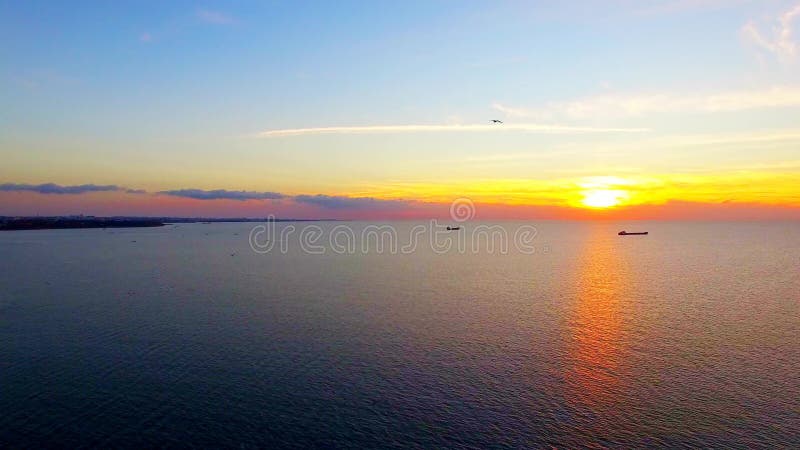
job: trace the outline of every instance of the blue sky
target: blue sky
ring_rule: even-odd
[[[665,90],[691,91],[740,86],[765,77],[741,44],[740,27],[766,10],[765,2],[745,3],[740,7],[698,6],[652,11],[641,2],[584,2],[584,7],[557,8],[554,2],[263,2],[204,5],[193,2],[15,2],[2,6],[4,98],[24,111],[18,125],[35,127],[46,119],[55,130],[95,126],[111,135],[136,130],[145,134],[184,133],[196,126],[208,132],[237,134],[264,128],[351,123],[437,122],[450,115],[483,120],[493,102],[525,105],[595,94],[605,86],[636,90]],[[779,82],[784,74],[770,74]],[[21,90],[19,84],[35,88]]]

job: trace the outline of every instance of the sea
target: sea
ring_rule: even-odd
[[[158,228],[14,231],[0,232],[0,448],[649,448],[800,448],[800,222],[474,222],[401,221],[397,222],[315,222],[172,224]],[[650,232],[643,236],[617,236],[620,230]]]

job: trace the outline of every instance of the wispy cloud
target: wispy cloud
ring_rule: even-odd
[[[373,210],[385,208],[392,208],[406,206],[408,202],[400,200],[388,200],[369,197],[354,197],[340,196],[318,195],[298,195],[294,197],[295,202],[314,205],[328,209],[369,209]]]
[[[158,191],[157,194],[208,201],[219,200],[247,201],[254,200],[274,200],[285,199],[301,204],[305,204],[332,210],[376,210],[405,207],[409,202],[393,199],[382,199],[370,197],[356,197],[333,195],[310,195],[302,194],[293,196],[275,192],[241,191],[232,191],[221,189],[213,190],[191,189]]]
[[[123,191],[129,193],[142,193],[137,190],[132,190],[115,185],[100,185],[88,184],[68,186],[64,186],[52,183],[48,183],[35,185],[29,184],[6,183],[0,185],[0,191],[5,192],[20,192],[25,191],[43,194],[81,194],[95,192],[100,192]]]
[[[220,25],[230,25],[235,23],[235,19],[229,15],[218,11],[214,11],[205,9],[202,9],[197,11],[196,15],[199,20],[206,23]]]
[[[272,200],[281,199],[286,196],[280,193],[274,192],[238,191],[232,191],[221,189],[213,190],[191,189],[181,189],[177,190],[167,190],[158,192],[158,194],[202,200],[236,200],[240,201],[251,200]]]
[[[255,137],[264,138],[324,134],[367,134],[400,133],[441,132],[503,132],[516,131],[551,134],[604,133],[641,132],[651,131],[644,128],[611,128],[522,123],[507,123],[503,124],[470,124],[404,125],[349,126],[285,129],[269,130],[257,133]]]
[[[613,94],[606,94],[570,101],[549,103],[541,107],[527,108],[513,107],[497,103],[492,105],[494,109],[512,118],[530,118],[541,120],[605,118],[635,117],[655,113],[692,112],[696,113],[731,112],[758,109],[800,106],[800,86],[776,86],[768,89],[730,91],[704,95],[691,95],[667,93]]]
[[[393,199],[382,199],[370,197],[355,197],[335,195],[288,195],[276,192],[266,191],[251,191],[218,189],[208,190],[190,188],[184,189],[167,190],[155,192],[156,195],[162,195],[207,201],[222,200],[244,201],[261,200],[277,200],[284,199],[301,204],[305,204],[332,210],[382,210],[407,206],[410,202]],[[147,194],[147,190],[127,188],[116,185],[102,185],[88,184],[64,186],[53,183],[37,184],[5,183],[0,185],[0,192],[34,192],[40,194],[74,195],[98,192],[119,192],[127,194]]]
[[[634,9],[635,12],[642,15],[653,15],[670,14],[727,8],[733,7],[743,3],[746,3],[750,0],[665,0],[661,1],[637,2],[634,3],[644,3],[640,9]],[[632,4],[626,3],[624,7],[630,8]]]
[[[509,106],[498,103],[494,103],[491,107],[495,110],[502,113],[508,117],[517,118],[524,118],[533,116],[535,113],[534,111],[529,109]]]
[[[50,87],[67,88],[75,86],[81,83],[81,80],[64,74],[60,72],[52,70],[31,70],[22,72],[17,80],[20,85],[29,90],[33,90]]]
[[[468,67],[481,69],[486,68],[493,68],[503,66],[513,65],[523,63],[527,61],[529,57],[523,56],[513,56],[504,58],[496,59],[483,60],[475,61],[469,64]]]
[[[743,26],[742,31],[743,35],[758,47],[777,56],[779,60],[786,62],[796,59],[800,50],[800,45],[794,35],[793,30],[796,20],[800,18],[800,2],[794,6],[771,20],[769,31],[765,31],[752,20]]]

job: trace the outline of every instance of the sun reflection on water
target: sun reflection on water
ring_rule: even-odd
[[[572,403],[595,409],[609,406],[614,404],[620,391],[620,372],[624,343],[624,313],[621,296],[628,284],[624,263],[614,251],[613,241],[598,233],[588,237],[588,243],[583,256],[577,279],[577,296],[569,326],[570,338],[568,353],[570,364],[565,375]]]

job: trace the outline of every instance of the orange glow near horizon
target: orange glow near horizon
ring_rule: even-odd
[[[457,179],[393,181],[371,184],[356,184],[332,190],[295,191],[278,187],[273,190],[286,196],[278,200],[203,200],[173,197],[157,193],[160,187],[144,186],[146,194],[132,194],[124,192],[97,192],[78,195],[47,195],[30,192],[0,192],[0,215],[50,215],[71,214],[108,215],[157,215],[261,217],[271,214],[281,217],[365,219],[448,217],[450,203],[459,198],[468,198],[477,206],[476,217],[480,219],[504,218],[509,219],[531,218],[581,220],[604,219],[717,219],[800,218],[800,173],[761,171],[720,174],[699,173],[605,176],[531,179]],[[294,201],[294,196],[303,194],[337,196],[352,198],[370,198],[375,201],[358,203],[358,208],[332,208]],[[266,186],[237,186],[237,189],[260,191]],[[380,200],[400,201],[388,205]]]
[[[372,197],[380,199],[398,199],[437,203],[447,203],[455,198],[466,197],[477,203],[516,206],[562,207],[583,210],[621,210],[642,205],[662,205],[673,202],[705,203],[709,204],[732,203],[756,204],[783,207],[800,207],[800,191],[796,190],[800,182],[800,173],[763,171],[759,172],[661,174],[612,176],[589,176],[570,178],[450,180],[421,180],[413,182],[395,182],[379,185],[363,185],[333,194],[340,195]]]

